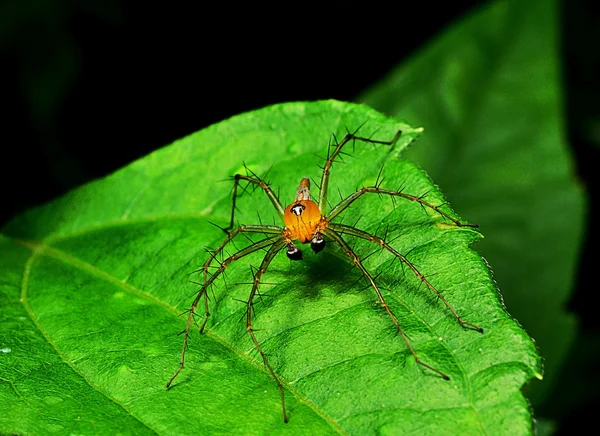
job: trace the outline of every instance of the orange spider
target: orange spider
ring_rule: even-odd
[[[210,316],[208,301],[207,290],[232,262],[260,250],[268,248],[265,257],[254,275],[251,292],[246,305],[246,329],[280,391],[284,422],[288,422],[285,404],[284,388],[268,361],[255,335],[252,322],[254,298],[259,295],[258,288],[262,277],[277,253],[285,248],[288,258],[292,260],[302,260],[302,253],[293,241],[310,245],[315,254],[321,252],[325,247],[325,236],[330,241],[337,243],[363,275],[375,292],[380,303],[391,319],[418,364],[436,373],[446,380],[450,379],[448,375],[420,360],[417,354],[373,278],[361,261],[341,235],[345,234],[375,243],[395,256],[412,271],[417,278],[436,294],[461,325],[483,332],[480,327],[462,319],[443,296],[413,264],[402,254],[389,245],[384,239],[352,226],[331,222],[361,196],[371,193],[407,199],[435,211],[458,226],[478,227],[474,224],[462,223],[421,197],[381,188],[378,181],[374,186],[363,187],[343,199],[327,212],[327,195],[331,166],[343,148],[348,142],[356,140],[374,144],[393,145],[402,134],[399,130],[391,141],[382,141],[356,136],[356,132],[347,134],[327,157],[321,178],[318,204],[311,199],[309,178],[303,178],[300,182],[294,201],[284,209],[278,198],[268,184],[253,174],[247,175],[235,174],[234,179],[233,201],[230,225],[225,231],[228,235],[225,239],[211,254],[203,265],[204,281],[190,308],[186,327],[184,331],[184,341],[179,367],[167,384],[168,389],[184,367],[184,362],[191,325],[201,298],[204,297],[205,307],[205,318],[199,330],[202,334]],[[286,227],[272,225],[242,225],[234,229],[234,217],[238,187],[242,181],[261,187],[274,206]],[[208,270],[218,255],[222,253],[226,245],[241,233],[255,233],[272,235],[251,244],[223,260],[213,274],[209,275]]]

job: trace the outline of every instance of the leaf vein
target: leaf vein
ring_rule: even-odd
[[[74,362],[68,358],[60,348],[52,339],[48,333],[43,327],[28,302],[28,292],[29,278],[31,273],[31,269],[34,261],[39,255],[44,254],[46,247],[39,245],[33,247],[28,243],[26,245],[33,249],[31,254],[25,264],[21,285],[21,295],[20,300],[27,314],[47,343],[52,347],[63,362],[67,365],[89,385],[94,390],[101,394],[114,404],[126,411],[130,415],[147,428],[157,434],[157,432],[139,418],[125,405],[118,401],[94,383],[74,365]]]

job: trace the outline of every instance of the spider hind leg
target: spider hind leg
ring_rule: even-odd
[[[267,354],[263,351],[256,337],[255,332],[256,331],[253,327],[253,312],[254,298],[258,295],[260,295],[258,289],[262,276],[267,270],[271,262],[277,253],[286,246],[285,240],[281,239],[273,244],[266,254],[260,266],[254,275],[252,289],[247,302],[246,316],[247,320],[246,325],[246,329],[252,340],[255,347],[261,356],[264,364],[275,381],[280,392],[283,418],[287,424],[288,420],[285,405],[285,397],[283,385],[269,363],[267,358]]]
[[[400,260],[402,265],[406,265],[420,281],[421,284],[425,284],[443,303],[451,312],[458,322],[464,327],[471,328],[483,334],[483,329],[475,324],[464,320],[450,304],[437,288],[418,270],[413,263],[408,260],[406,256],[400,253],[392,247],[383,239],[362,230],[349,226],[335,223],[331,223],[330,227],[339,233],[351,235],[377,244]]]
[[[283,228],[275,226],[241,226],[230,232],[226,239],[219,246],[209,257],[203,266],[204,277],[204,281],[193,302],[190,308],[184,333],[184,338],[179,367],[172,377],[168,381],[166,386],[167,390],[183,369],[185,361],[185,354],[187,349],[191,327],[195,322],[194,318],[201,299],[204,298],[205,302],[205,318],[200,328],[202,333],[210,316],[207,293],[209,288],[214,282],[219,277],[224,273],[226,269],[231,263],[257,251],[280,244],[284,240],[281,234]],[[265,233],[274,235],[258,241],[238,251],[218,264],[221,265],[209,277],[208,270],[212,263],[223,250],[228,243],[239,234],[244,232],[257,233]]]
[[[447,374],[424,362],[420,359],[412,345],[409,338],[402,328],[397,318],[387,303],[377,284],[375,282],[373,277],[365,267],[360,259],[353,250],[337,232],[330,227],[323,232],[339,245],[352,261],[354,265],[360,269],[363,275],[375,292],[380,304],[384,309],[394,324],[397,330],[404,340],[409,350],[416,362],[418,364],[441,376],[445,380],[450,380],[450,378]]]

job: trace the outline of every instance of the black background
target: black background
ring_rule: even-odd
[[[397,3],[397,14],[390,14],[388,4],[379,0],[356,5],[347,2],[281,3],[268,6],[174,2],[152,6],[130,1],[56,1],[49,5],[14,1],[0,7],[0,53],[2,57],[1,107],[4,113],[1,133],[2,159],[0,182],[3,194],[0,225],[21,211],[54,198],[80,184],[101,177],[163,145],[232,115],[280,102],[334,98],[349,101],[452,22],[481,2],[471,1],[414,4],[405,2]],[[598,201],[597,169],[600,147],[600,9],[579,0],[562,4],[562,52],[569,142],[576,159],[576,174],[590,195],[589,226],[576,290],[570,307],[579,314],[583,330],[573,352],[574,360],[566,369],[578,376],[566,376],[544,406],[535,411],[537,415],[557,420],[562,432],[586,421],[592,426],[598,391],[589,387],[598,385],[597,362],[578,360],[579,348],[592,344],[590,353],[598,355],[598,296],[594,289],[595,252],[599,237],[594,224]],[[586,383],[588,375],[591,386],[582,387],[584,402],[568,401],[562,392]]]

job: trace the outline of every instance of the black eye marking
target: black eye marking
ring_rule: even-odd
[[[301,204],[296,204],[292,206],[290,210],[295,214],[295,215],[300,216],[305,209],[305,206]]]

